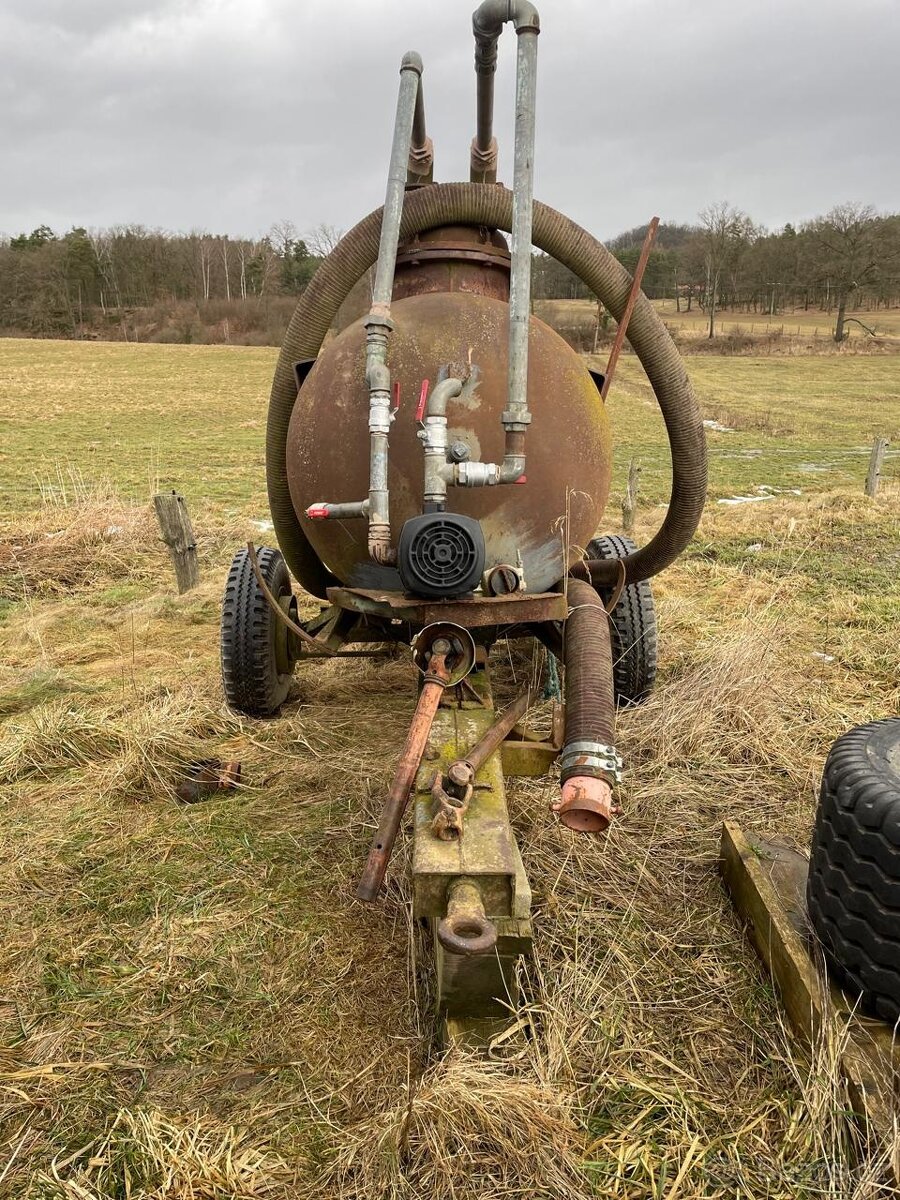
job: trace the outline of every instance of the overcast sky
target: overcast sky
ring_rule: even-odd
[[[440,180],[467,178],[468,148],[474,129],[474,78],[469,0],[0,0],[0,230],[10,235],[46,223],[56,230],[135,223],[174,230],[254,235],[287,218],[302,232],[322,222],[345,228],[382,203],[400,59],[407,48],[424,55],[426,111]],[[605,238],[653,216],[689,222],[706,203],[726,199],[770,227],[811,217],[844,200],[861,200],[884,210],[900,210],[900,0],[538,0],[541,13],[535,194]],[[516,40],[508,30],[501,40],[497,98],[502,180],[511,182],[511,116]]]

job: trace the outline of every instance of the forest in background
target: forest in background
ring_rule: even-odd
[[[290,314],[321,260],[338,242],[341,232],[325,224],[302,237],[290,221],[281,221],[260,239],[246,239],[200,232],[172,233],[133,225],[104,230],[73,229],[60,235],[45,225],[0,242],[0,335],[116,339],[158,342],[230,342],[248,344],[280,344]],[[768,316],[813,309],[826,313],[837,343],[847,336],[848,310],[871,311],[900,306],[900,214],[881,214],[857,202],[840,205],[815,220],[769,232],[740,210],[722,202],[703,209],[695,224],[661,223],[644,278],[644,291],[652,298],[673,298],[678,312],[703,309],[710,339],[716,336],[716,315],[723,310]],[[591,293],[569,270],[543,254],[534,254],[533,298],[590,298]],[[608,242],[609,250],[633,272],[647,227],[638,226]]]

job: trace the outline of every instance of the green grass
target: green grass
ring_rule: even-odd
[[[707,431],[710,495],[715,498],[744,493],[759,485],[802,490],[804,494],[816,494],[836,487],[863,488],[873,437],[884,435],[900,446],[900,367],[895,357],[733,357],[709,357],[688,358],[687,367],[705,418],[729,427],[732,432]],[[665,430],[649,385],[637,361],[630,357],[621,360],[609,403],[621,471],[625,454],[633,454],[643,470],[642,484],[648,500],[663,502],[668,496],[669,467]],[[896,463],[899,450],[894,450],[889,462]]]
[[[304,666],[280,721],[238,721],[223,710],[218,673],[219,598],[230,555],[266,515],[263,436],[274,350],[0,341],[0,895],[0,1177],[0,1197],[50,1200],[338,1196],[444,1195],[540,1195],[551,1161],[566,1169],[564,1195],[667,1196],[696,1138],[678,1200],[729,1194],[809,1200],[822,1194],[824,1161],[846,1183],[850,1159],[826,1138],[843,1099],[829,1095],[833,1075],[794,1062],[774,998],[726,901],[714,868],[720,820],[732,815],[754,830],[808,840],[817,774],[830,740],[851,723],[896,710],[900,459],[891,453],[878,500],[862,496],[870,438],[900,438],[900,378],[890,357],[688,359],[704,415],[734,430],[709,433],[710,501],[694,544],[654,585],[661,621],[661,688],[651,704],[620,719],[627,769],[623,816],[607,840],[571,840],[547,817],[552,781],[511,784],[510,803],[535,894],[538,960],[526,983],[536,1037],[507,1068],[442,1057],[434,1043],[426,953],[408,918],[404,844],[386,896],[375,907],[358,904],[351,893],[413,704],[414,676],[408,662],[334,662]],[[607,528],[618,532],[622,485],[631,455],[642,468],[637,540],[646,541],[660,522],[669,487],[664,428],[636,361],[626,356],[610,399],[617,460]],[[148,503],[158,478],[189,496],[204,578],[198,591],[178,598]],[[246,788],[188,808],[174,802],[174,786],[191,758],[215,754],[242,760]],[[730,507],[717,501],[767,485],[780,490],[769,500]],[[499,696],[514,692],[505,650],[496,672]],[[520,675],[531,668],[529,648],[512,656]],[[464,1119],[466,1154],[451,1152]]]
[[[185,347],[4,339],[0,345],[0,433],[1,504],[14,510],[28,509],[40,498],[40,484],[58,484],[58,473],[75,463],[88,480],[108,479],[124,496],[144,500],[155,490],[174,487],[222,504],[238,506],[253,498],[264,514],[264,433],[266,404],[277,351],[270,348]]]
[[[224,510],[250,508],[265,517],[264,435],[267,398],[277,352],[269,348],[100,344],[5,339],[0,344],[0,429],[0,504],[12,511],[26,511],[40,504],[41,485],[73,491],[69,468],[75,467],[88,481],[108,480],[119,494],[142,502],[159,488],[174,487]],[[862,486],[871,439],[877,434],[900,442],[900,370],[894,357],[691,358],[687,365],[705,416],[735,429],[732,434],[709,432],[711,494],[717,497],[761,483],[816,492],[836,486]],[[634,454],[643,468],[647,499],[666,499],[668,468],[665,432],[648,384],[634,358],[623,358],[610,403],[618,452],[616,486],[620,482],[626,454]]]

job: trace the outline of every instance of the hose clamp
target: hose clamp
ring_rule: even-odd
[[[601,772],[611,776],[616,783],[621,783],[623,775],[623,760],[614,747],[594,741],[584,740],[567,743],[563,749],[560,760],[563,777],[579,773],[592,774]]]

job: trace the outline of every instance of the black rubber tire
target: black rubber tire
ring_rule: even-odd
[[[221,627],[221,660],[223,684],[227,704],[234,710],[254,717],[269,717],[276,714],[288,695],[293,673],[279,673],[275,638],[284,636],[282,624],[273,613],[256,579],[247,549],[243,548],[235,555],[228,574],[223,601]],[[290,577],[281,552],[275,549],[264,547],[256,549],[261,573],[272,593],[278,598],[291,594]]]
[[[647,697],[652,690],[656,679],[658,646],[656,614],[650,580],[643,580],[637,583],[626,586],[611,618],[613,641],[615,698],[618,707],[639,703]],[[587,557],[591,559],[621,559],[639,549],[629,537],[616,535],[605,535],[593,539],[587,548]],[[608,602],[612,594],[612,589],[600,591],[604,602]]]
[[[900,718],[887,718],[854,728],[837,739],[826,760],[813,836],[806,903],[812,927],[821,942],[830,969],[841,984],[859,994],[865,1007],[893,1025],[900,1019]]]

